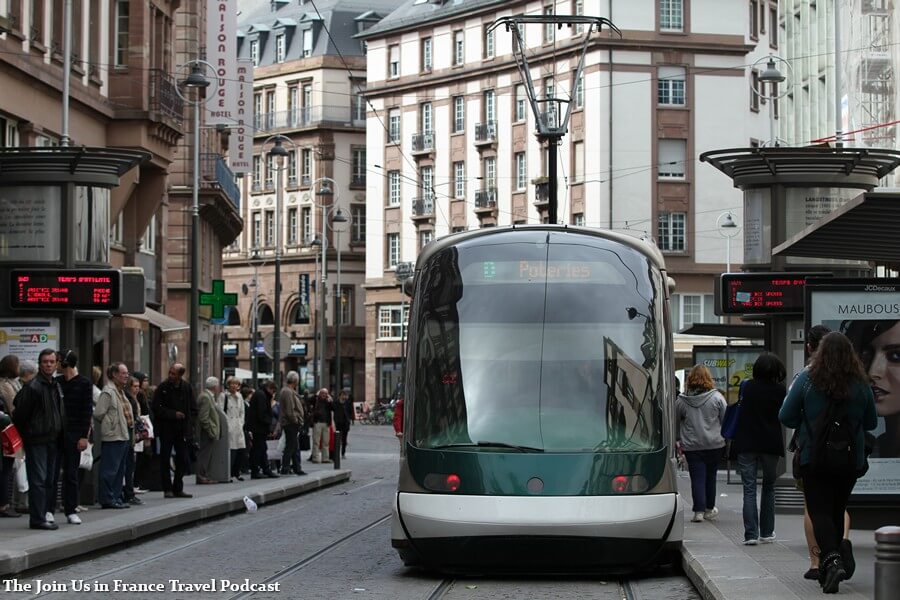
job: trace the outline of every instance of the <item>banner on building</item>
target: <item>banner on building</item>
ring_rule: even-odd
[[[299,303],[296,323],[301,324],[310,324],[310,279],[308,273],[301,273],[299,276]]]
[[[205,103],[207,109],[206,124],[233,126],[235,118],[233,98],[237,95],[237,0],[208,0],[207,5],[206,58],[215,70],[216,79],[213,94]]]
[[[245,174],[251,172],[252,165],[253,135],[252,125],[253,71],[252,60],[248,59],[237,60],[235,88],[235,93],[232,99],[234,117],[229,138],[229,164],[232,172]]]
[[[873,391],[878,424],[875,430],[866,433],[872,451],[867,474],[858,480],[853,490],[853,496],[870,499],[880,496],[895,499],[900,492],[900,418],[900,363],[896,359],[896,350],[900,345],[900,279],[821,280],[809,280],[806,292],[806,332],[813,325],[821,324],[848,336],[863,364]]]

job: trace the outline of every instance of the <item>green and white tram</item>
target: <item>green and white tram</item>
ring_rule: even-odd
[[[668,279],[661,253],[651,243],[607,231],[547,225],[484,229],[447,236],[429,244],[418,258],[413,282],[406,369],[404,429],[398,489],[393,511],[392,544],[406,564],[445,570],[590,571],[624,572],[669,559],[683,540],[682,502],[677,490],[673,416],[674,382]]]

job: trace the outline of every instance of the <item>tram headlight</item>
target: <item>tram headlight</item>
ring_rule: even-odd
[[[612,491],[619,494],[630,493],[641,493],[649,490],[649,484],[646,478],[641,475],[618,475],[613,478],[611,483]]]
[[[446,492],[454,492],[458,491],[461,485],[461,478],[456,474],[443,474],[431,473],[426,475],[424,482],[426,488],[433,491]]]

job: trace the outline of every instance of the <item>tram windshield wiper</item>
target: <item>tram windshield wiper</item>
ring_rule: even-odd
[[[502,442],[484,441],[480,441],[472,443],[454,443],[435,446],[430,449],[436,449],[476,447],[513,449],[522,452],[538,452],[543,453],[545,449],[533,447],[517,445]]]

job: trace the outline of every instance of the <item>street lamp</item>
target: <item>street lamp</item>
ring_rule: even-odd
[[[281,260],[282,254],[281,233],[281,221],[283,189],[283,172],[286,168],[285,161],[290,155],[282,144],[282,139],[294,146],[293,142],[288,138],[280,134],[268,137],[263,143],[263,147],[274,139],[274,145],[267,155],[273,158],[276,165],[277,176],[276,189],[275,234],[275,242],[274,277],[275,281],[274,308],[273,357],[273,365],[276,387],[280,389],[281,385],[281,317],[280,301],[281,295]]]
[[[254,389],[258,389],[258,356],[257,352],[258,342],[258,291],[259,287],[258,274],[258,268],[264,262],[261,258],[258,247],[254,246],[251,250],[249,262],[253,267],[254,271],[253,283],[254,289],[251,323],[251,351],[250,351],[252,375],[252,384]]]
[[[727,211],[720,214],[717,218],[716,225],[719,232],[726,240],[726,273],[731,272],[731,260],[730,245],[731,239],[740,233],[740,229],[735,221],[731,212]]]
[[[205,76],[204,69],[208,68],[215,74],[215,68],[207,62],[199,59],[195,59],[186,62],[181,68],[191,65],[190,74],[181,81],[179,86],[175,86],[176,93],[194,109],[193,136],[193,168],[191,219],[191,243],[190,320],[189,327],[190,337],[189,355],[191,379],[195,393],[199,392],[202,376],[199,355],[199,301],[201,238],[199,208],[200,140],[200,116],[201,108],[205,101],[204,93],[211,83]],[[193,101],[180,91],[180,86],[196,90],[196,97]]]
[[[789,62],[778,56],[771,54],[766,57],[760,58],[752,65],[751,69],[755,69],[758,64],[766,60],[766,67],[757,79],[759,84],[759,88],[765,88],[767,84],[772,84],[769,93],[764,93],[755,87],[751,80],[751,89],[754,94],[760,98],[769,102],[770,140],[768,146],[778,146],[778,139],[775,132],[775,102],[789,92],[789,86],[787,86],[783,92],[778,93],[778,84],[784,82],[786,78],[776,67],[776,61],[786,64],[792,73],[792,68]]]
[[[319,296],[320,310],[319,339],[317,346],[317,356],[319,371],[319,387],[328,387],[325,376],[326,332],[326,324],[327,320],[326,312],[327,276],[327,225],[329,212],[336,206],[339,196],[336,195],[337,189],[337,184],[335,180],[329,177],[319,177],[311,183],[314,189],[319,182],[330,182],[332,187],[325,185],[320,186],[315,195],[321,197],[323,201],[314,203],[316,207],[321,209],[322,224],[321,229],[321,276],[317,286],[317,292]],[[329,204],[326,198],[334,198]]]
[[[336,392],[339,398],[342,388],[342,366],[341,343],[342,309],[343,311],[343,296],[341,286],[341,250],[340,235],[345,225],[339,227],[333,227],[335,234],[335,244],[337,251],[336,284],[336,290],[337,296],[335,300],[336,314],[335,332],[336,336],[335,356],[336,368]],[[352,223],[352,219],[344,215],[339,206],[332,218],[332,224],[345,224],[348,228]]]

